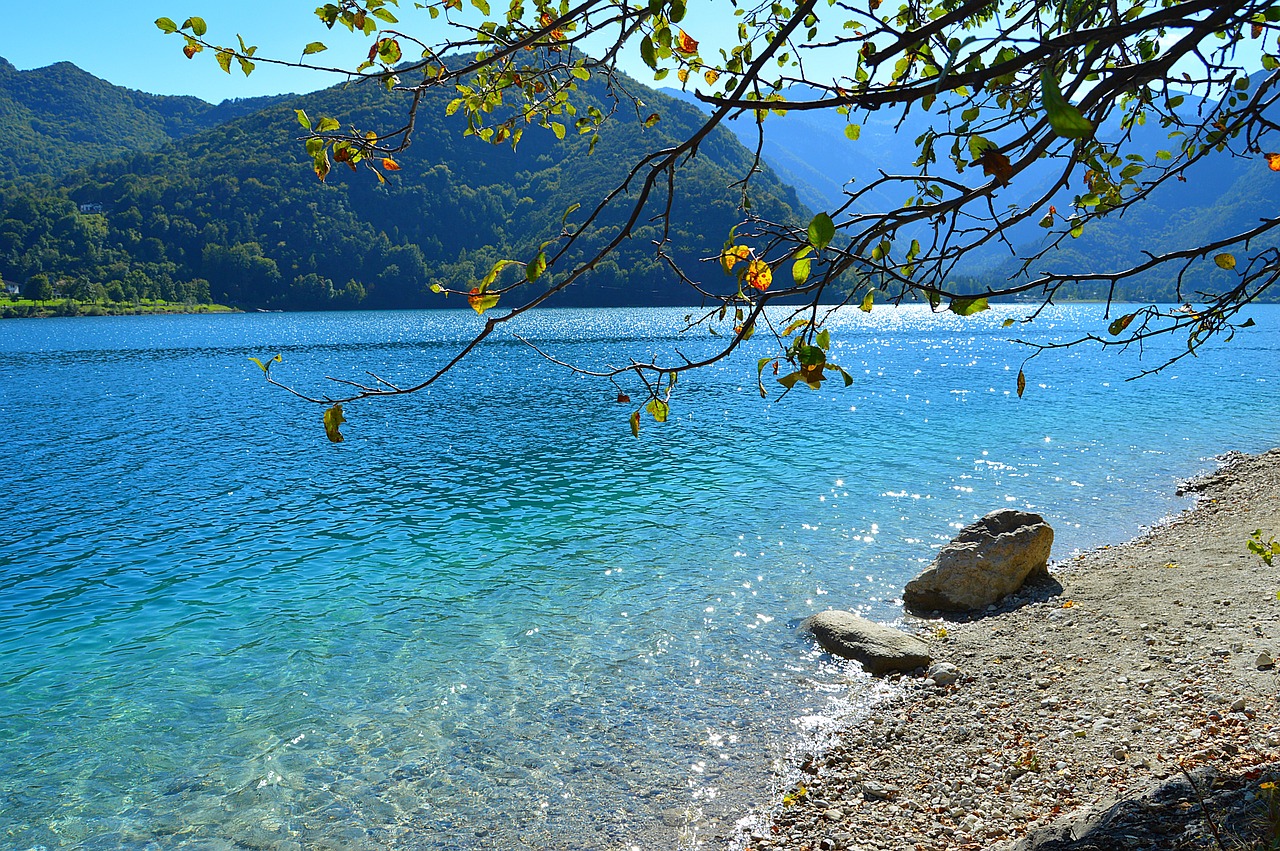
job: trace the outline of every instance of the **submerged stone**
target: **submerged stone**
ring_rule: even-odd
[[[826,611],[813,615],[802,622],[801,629],[811,634],[823,649],[833,654],[858,661],[872,674],[881,675],[895,671],[904,672],[929,665],[931,658],[927,644],[920,639],[888,626],[882,625],[845,611]]]

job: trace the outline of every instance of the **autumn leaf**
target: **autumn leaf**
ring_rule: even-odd
[[[1000,153],[995,147],[985,149],[978,158],[974,160],[973,165],[982,167],[984,175],[994,177],[1003,186],[1007,186],[1013,175],[1013,169],[1008,157]]]
[[[499,295],[494,293],[489,293],[484,288],[478,287],[472,288],[468,296],[468,303],[478,315],[482,315],[486,310],[496,306],[499,301]]]
[[[698,47],[698,42],[681,29],[678,32],[678,39],[675,48],[677,52],[688,55],[696,54]]]
[[[709,86],[713,86],[719,78],[719,72],[713,69],[709,69],[704,72],[704,78]]]
[[[686,68],[682,68],[677,72],[677,76],[680,82],[683,84],[687,83],[689,75],[689,70]]]
[[[669,404],[661,399],[654,398],[649,401],[644,409],[652,415],[655,422],[662,423],[666,422],[669,414]]]
[[[1138,315],[1136,312],[1122,316],[1111,322],[1108,328],[1109,333],[1113,336],[1118,336],[1123,333],[1136,317]]]
[[[198,44],[189,43],[183,48],[183,52],[186,56],[189,59],[193,58],[196,53],[203,49]]]
[[[323,416],[324,425],[328,439],[333,443],[343,442],[345,438],[340,432],[340,425],[346,422],[343,412],[341,402],[326,410]]]
[[[751,259],[744,277],[745,282],[750,286],[762,292],[768,289],[772,282],[772,270],[765,261],[757,259]]]
[[[382,159],[382,167],[388,171],[397,171],[401,170],[400,165],[391,158],[387,157]]]
[[[627,393],[619,392],[617,396],[617,403],[622,404],[627,404],[631,402],[630,397]]]
[[[723,269],[726,274],[731,274],[734,267],[738,261],[747,259],[750,254],[750,250],[747,246],[741,245],[736,245],[723,250],[721,254],[720,261]]]
[[[1236,258],[1231,253],[1221,253],[1214,256],[1214,261],[1217,266],[1225,270],[1233,270],[1236,266]]]
[[[638,438],[640,425],[640,413],[638,410],[631,413],[630,418],[629,417],[630,426],[633,436]]]
[[[1026,388],[1026,380],[1025,373],[1020,369],[1017,377],[1016,388],[1018,397],[1022,398]]]
[[[1273,171],[1280,171],[1280,153],[1269,152],[1264,155],[1267,161],[1269,169]]]

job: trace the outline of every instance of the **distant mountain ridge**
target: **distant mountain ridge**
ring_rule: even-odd
[[[167,144],[294,97],[289,95],[230,100],[214,105],[194,97],[155,95],[115,86],[65,61],[24,72],[0,57],[0,137],[5,143],[0,150],[0,181],[42,175],[59,176],[103,159],[140,151],[155,150]]]
[[[1118,270],[1142,261],[1146,253],[1191,247],[1253,227],[1261,217],[1274,217],[1280,208],[1273,199],[1280,188],[1280,176],[1269,171],[1263,157],[1213,156],[1188,169],[1186,182],[1169,181],[1123,216],[1111,216],[1089,225],[1078,239],[1069,238],[1030,270],[1034,273],[1050,270]],[[848,200],[843,191],[864,186],[884,172],[909,174],[918,151],[914,142],[938,117],[915,109],[905,117],[877,112],[862,122],[858,140],[845,137],[846,118],[830,109],[767,116],[764,122],[763,157],[783,179],[794,185],[802,202],[815,209],[836,209]],[[1017,275],[1017,264],[1006,247],[995,241],[963,259],[956,274],[997,285]],[[1056,176],[1047,162],[1033,163],[1009,188],[996,190],[997,207],[1024,207],[1043,194]],[[1157,272],[1122,284],[1118,297],[1138,301],[1173,301],[1176,295],[1171,273]],[[1151,161],[1158,150],[1178,144],[1155,122],[1134,128],[1131,151],[1141,152]],[[1010,229],[1005,235],[1024,257],[1043,245],[1048,236],[1035,217]],[[1182,300],[1189,299],[1197,285],[1223,281],[1225,273],[1207,261],[1196,265],[1185,282]],[[758,142],[758,127],[749,114],[725,123],[752,150]],[[1108,296],[1105,283],[1073,286],[1062,297],[1099,298]],[[1086,192],[1079,182],[1054,199],[1059,212],[1069,212],[1073,195]],[[906,199],[882,191],[872,201],[882,209],[894,209]],[[664,92],[706,110],[691,93],[666,88]],[[807,90],[792,90],[789,96],[800,99],[812,96]],[[1118,128],[1103,128],[1100,133],[1119,133]],[[1268,300],[1280,299],[1278,292],[1268,294]]]

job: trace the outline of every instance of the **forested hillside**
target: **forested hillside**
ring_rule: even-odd
[[[443,116],[447,93],[425,97],[412,147],[397,159],[401,167],[383,187],[369,174],[337,169],[319,183],[300,142],[295,108],[314,116],[333,115],[361,126],[393,126],[404,111],[403,96],[371,86],[339,86],[272,106],[160,148],[94,164],[58,179],[27,180],[7,188],[0,203],[0,275],[10,282],[43,273],[54,280],[97,283],[126,293],[185,296],[207,287],[213,300],[248,307],[289,308],[458,306],[429,291],[433,283],[462,288],[502,258],[532,259],[542,241],[558,236],[567,210],[583,205],[566,223],[575,228],[589,207],[620,182],[636,151],[653,149],[690,133],[700,113],[663,95],[636,87],[661,120],[647,129],[632,110],[621,109],[588,157],[588,138],[571,135],[561,142],[549,131],[531,127],[516,150],[462,137],[463,122]],[[675,258],[698,269],[698,259],[717,255],[730,227],[740,220],[740,192],[729,185],[742,174],[750,156],[726,130],[708,139],[678,185],[669,238]],[[653,255],[657,228],[644,228],[557,304],[680,304],[697,300]],[[804,220],[795,192],[768,173],[753,181],[752,207],[774,219]],[[578,251],[600,243],[621,220],[614,215]],[[605,93],[584,82],[584,99],[608,110]],[[709,280],[721,285],[718,264],[703,264]],[[6,122],[0,142],[13,150],[12,122]],[[170,126],[191,119],[173,109]]]
[[[153,95],[115,86],[65,62],[22,72],[0,57],[0,164],[0,181],[44,175],[60,176],[103,159],[143,150],[153,150],[200,131],[278,103],[293,96],[227,100],[215,106],[197,98]]]

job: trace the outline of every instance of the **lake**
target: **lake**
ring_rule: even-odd
[[[1124,380],[1178,349],[1165,342],[1139,356],[1083,348],[1044,355],[1027,364],[1027,394],[1017,399],[1014,377],[1028,352],[1010,334],[1051,342],[1105,327],[1099,305],[1055,307],[1030,326],[1000,327],[1026,309],[1004,306],[967,319],[912,309],[843,310],[832,320],[832,356],[855,380],[759,399],[755,360],[770,353],[762,333],[733,358],[680,380],[666,425],[646,417],[636,440],[613,385],[555,367],[504,331],[434,387],[413,397],[348,404],[344,444],[326,441],[318,409],[266,384],[250,357],[283,356],[272,374],[307,391],[326,392],[324,375],[414,382],[482,325],[470,311],[16,320],[0,324],[0,405],[8,435],[0,491],[0,843],[12,848],[605,849],[710,847],[755,805],[767,804],[794,753],[872,694],[869,678],[816,652],[794,629],[808,613],[835,606],[895,620],[901,588],[966,521],[1005,505],[1042,512],[1057,531],[1055,557],[1130,536],[1189,505],[1173,488],[1227,450],[1258,451],[1279,444],[1280,307],[1255,308],[1257,326],[1149,378]],[[679,335],[685,310],[559,311],[524,316],[513,329],[558,358],[593,368],[678,351],[695,358],[717,342],[703,332]]]

